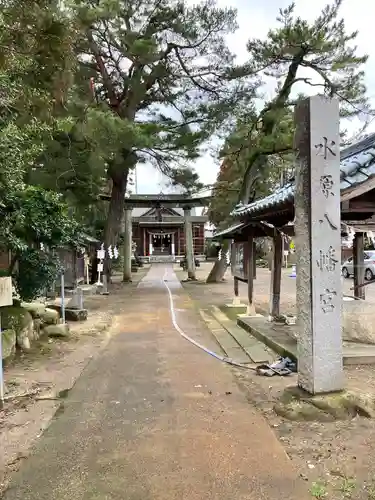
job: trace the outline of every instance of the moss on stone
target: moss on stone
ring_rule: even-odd
[[[24,308],[31,314],[32,318],[40,318],[46,309],[46,305],[44,303],[40,302],[32,302],[30,303],[22,302],[22,307]]]
[[[41,320],[44,325],[58,324],[60,318],[59,313],[57,310],[50,308],[46,308],[40,317]]]
[[[375,418],[375,394],[364,393],[351,391],[344,391],[337,393],[313,396],[297,387],[288,387],[283,393],[274,407],[275,412],[279,415],[290,420],[299,421],[321,421],[344,420],[351,419],[358,415],[370,418]]]
[[[14,355],[16,346],[16,334],[14,330],[10,329],[6,330],[1,331],[2,338],[2,360],[6,360],[10,358]]]
[[[18,333],[32,323],[32,317],[30,313],[23,307],[13,306],[6,306],[1,308],[0,309],[1,315],[1,319],[2,327],[6,329],[13,329]]]

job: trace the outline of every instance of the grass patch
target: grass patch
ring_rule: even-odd
[[[327,498],[328,494],[328,492],[326,486],[323,482],[319,481],[318,482],[314,482],[311,487],[310,491],[312,498],[317,499],[322,499]]]

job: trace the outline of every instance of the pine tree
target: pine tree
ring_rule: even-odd
[[[81,66],[87,70],[87,76],[93,79],[96,108],[90,109],[88,121],[92,126],[93,135],[100,136],[111,145],[112,151],[109,155],[107,174],[111,180],[112,190],[105,233],[105,245],[116,242],[124,205],[124,198],[129,172],[139,161],[151,161],[165,174],[173,177],[174,169],[184,167],[185,161],[197,158],[200,144],[210,136],[217,127],[223,125],[239,102],[246,103],[253,95],[253,85],[247,86],[233,72],[234,57],[225,45],[224,36],[236,29],[235,10],[217,8],[212,0],[208,0],[196,6],[189,6],[185,0],[112,0],[93,2],[86,0],[74,0],[73,6],[81,34],[78,50],[81,54]]]
[[[252,187],[266,167],[268,155],[290,153],[292,148],[293,122],[285,121],[296,101],[296,92],[317,92],[331,97],[335,96],[339,98],[341,116],[346,119],[360,114],[365,115],[373,114],[369,106],[364,83],[364,73],[362,68],[368,56],[357,56],[355,42],[358,32],[347,33],[343,19],[339,19],[339,11],[343,0],[335,0],[332,4],[325,7],[315,21],[311,24],[299,17],[294,17],[294,4],[280,11],[278,28],[270,30],[265,40],[256,39],[249,41],[247,47],[250,57],[249,62],[241,69],[248,74],[260,74],[277,79],[277,87],[274,98],[266,103],[248,132],[248,140],[243,144],[248,151],[247,166],[241,191],[241,200],[245,203],[249,201]],[[254,129],[259,132],[253,135]],[[306,74],[300,74],[303,69]]]

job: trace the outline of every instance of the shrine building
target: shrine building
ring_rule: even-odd
[[[132,229],[133,241],[136,245],[136,251],[138,255],[142,260],[163,261],[179,260],[185,256],[186,250],[184,224],[184,212],[183,208],[175,207],[153,207],[148,209],[136,207],[132,209]],[[205,247],[205,225],[208,217],[196,214],[196,208],[192,208],[190,218],[192,226],[193,242],[193,247],[194,255],[199,259],[204,257]]]
[[[191,196],[184,194],[131,194],[125,199],[123,232],[127,241],[126,245],[133,243],[136,253],[142,260],[150,262],[168,262],[181,261],[186,255],[188,260],[188,270],[192,276],[195,272],[193,255],[200,260],[204,258],[205,246],[205,227],[208,221],[207,215],[198,215],[198,208],[207,207],[210,201],[210,196]],[[102,195],[102,199],[109,199],[109,194]]]

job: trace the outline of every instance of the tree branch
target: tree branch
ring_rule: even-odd
[[[94,57],[98,66],[99,71],[102,77],[103,81],[109,100],[110,105],[112,109],[117,110],[119,105],[119,100],[114,86],[110,76],[103,60],[101,52],[95,40],[91,29],[87,31],[87,36],[91,50],[92,50]]]

